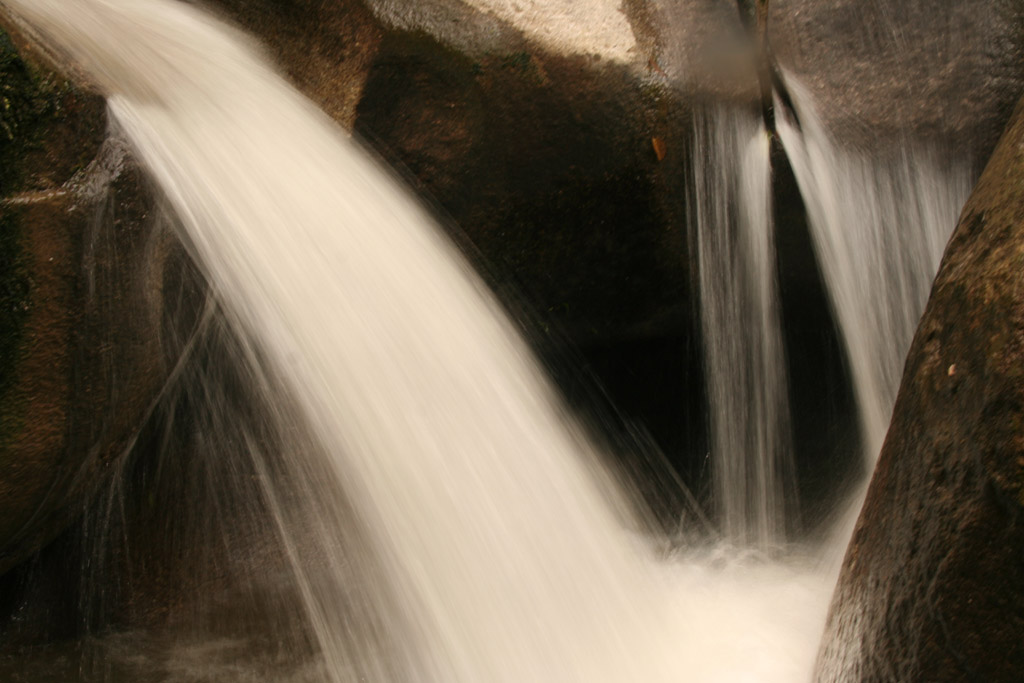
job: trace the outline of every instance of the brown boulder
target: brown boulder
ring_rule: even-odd
[[[963,212],[946,254],[909,355],[888,435],[844,563],[818,661],[817,678],[823,681],[1018,681],[1024,668],[1024,461],[1024,106],[1022,102]]]

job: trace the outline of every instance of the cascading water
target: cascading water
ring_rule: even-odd
[[[945,245],[974,182],[969,159],[950,160],[926,149],[897,148],[888,159],[875,154],[870,159],[837,146],[816,115],[808,94],[792,75],[784,75],[800,127],[788,116],[777,117],[778,129],[806,205],[814,245],[849,358],[866,452],[866,468],[869,472],[880,449],[900,381],[904,359],[924,307]],[[778,101],[776,110],[787,111]]]
[[[808,590],[799,570],[738,566],[718,580],[695,564],[693,573],[659,566],[625,530],[626,511],[596,468],[587,440],[561,412],[520,339],[452,248],[440,238],[421,209],[320,113],[268,69],[236,35],[187,5],[165,0],[19,0],[6,3],[86,69],[109,94],[110,109],[174,209],[229,319],[252,343],[252,364],[263,358],[294,400],[321,447],[282,454],[285,460],[323,454],[324,461],[290,464],[289,472],[313,469],[321,500],[343,490],[365,530],[373,565],[384,575],[366,583],[387,598],[378,600],[399,665],[355,667],[350,660],[374,644],[356,642],[335,601],[343,592],[306,573],[302,545],[289,542],[304,514],[287,513],[303,495],[282,496],[268,477],[258,443],[249,444],[273,510],[331,680],[354,676],[446,681],[675,681],[690,677],[712,679],[743,661],[737,654],[758,643],[779,652],[742,665],[762,679],[789,680],[807,673],[815,638],[803,634],[784,647],[775,638],[787,630],[760,624],[777,618],[789,583],[812,607],[790,610],[792,630],[820,629],[822,593]],[[701,595],[724,590],[716,608],[723,623],[709,632],[700,627],[708,606]],[[727,586],[761,586],[760,575],[773,586],[760,601]],[[318,553],[330,553],[337,542],[314,533]],[[321,529],[346,523],[329,507]],[[735,632],[753,627],[754,643]],[[386,613],[393,602],[402,614]]]
[[[110,108],[183,222],[189,243],[233,321],[253,339],[292,392],[330,458],[329,469],[372,531],[372,541],[386,571],[386,584],[398,597],[413,626],[401,637],[419,680],[458,681],[673,680],[671,661],[656,654],[668,633],[660,622],[655,579],[587,467],[594,467],[584,438],[563,419],[519,338],[451,247],[442,241],[421,209],[321,114],[260,62],[238,38],[186,5],[163,1],[94,0],[72,3],[33,0],[11,4],[78,60],[110,94]],[[321,596],[306,594],[315,623],[329,624]],[[319,632],[321,647],[328,653],[344,633]]]
[[[739,558],[731,549],[694,548],[663,562],[623,529],[630,523],[613,485],[597,467],[586,437],[564,414],[521,341],[480,284],[419,208],[340,131],[270,70],[240,36],[184,3],[161,0],[2,0],[85,69],[109,95],[111,112],[173,208],[231,326],[254,393],[275,407],[282,434],[309,431],[274,455],[259,434],[241,429],[223,441],[244,444],[279,538],[329,680],[409,680],[459,683],[545,681],[792,681],[808,679],[830,589],[830,575],[797,556]],[[754,119],[735,112],[709,115],[698,129],[710,152],[695,162],[708,173],[737,173],[740,179],[707,179],[698,212],[729,225],[729,239],[715,252],[713,230],[702,231],[701,268],[710,288],[727,285],[730,273],[752,303],[728,323],[734,300],[723,296],[704,319],[745,326],[746,351],[723,342],[708,363],[741,371],[740,398],[715,416],[716,423],[743,422],[739,438],[723,432],[729,453],[757,452],[764,461],[724,467],[718,481],[738,500],[722,508],[728,535],[760,546],[773,541],[783,524],[770,516],[784,494],[786,439],[782,351],[776,321],[768,212],[767,139]],[[210,390],[208,429],[216,431],[222,395]],[[837,310],[852,282],[835,278]],[[804,192],[823,191],[805,173]],[[837,243],[837,260],[856,246]],[[159,680],[196,680],[173,672]],[[711,391],[726,397],[729,383]]]
[[[792,453],[790,440],[786,368],[780,327],[771,218],[771,174],[768,136],[758,113],[720,106],[695,112],[690,205],[694,211],[711,430],[711,459],[718,519],[724,539],[732,543],[766,549],[784,540],[786,497],[792,490]]]

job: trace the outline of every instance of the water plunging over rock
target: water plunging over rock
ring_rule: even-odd
[[[628,528],[637,527],[580,428],[570,419],[488,294],[417,207],[318,113],[254,58],[244,39],[178,2],[8,0],[64,45],[111,96],[111,106],[180,220],[182,235],[209,279],[214,299],[196,327],[162,401],[171,457],[195,446],[183,463],[138,457],[94,512],[113,518],[127,501],[162,533],[145,542],[139,528],[101,527],[97,545],[125,543],[129,580],[128,604],[153,597],[151,610],[194,628],[175,588],[192,568],[204,588],[191,591],[221,629],[252,600],[270,638],[325,661],[307,675],[338,680],[694,680],[799,680],[807,677],[829,577],[786,551],[772,563],[755,553],[690,545],[661,564]],[[528,118],[513,125],[514,107],[495,118],[534,141],[555,140],[569,170],[578,162],[613,169],[583,194],[560,185],[541,154],[517,171],[547,198],[540,214],[504,204],[506,226],[577,214],[576,197],[587,196],[587,216],[615,208],[600,230],[577,234],[614,245],[618,222],[633,225],[617,199],[636,194],[647,218],[637,254],[681,246],[659,223],[680,207],[654,198],[686,155],[677,139],[608,133],[627,109],[631,130],[690,115],[664,112],[675,101],[650,82],[684,83],[676,65],[635,53],[588,83],[623,82],[630,96],[647,92],[651,109],[620,108],[621,98],[584,108],[586,90],[558,94],[561,73],[593,75],[582,56],[485,55],[478,64],[425,40],[384,40],[361,99],[317,75],[348,59],[357,91],[371,59],[353,43],[331,47],[327,29],[318,35],[316,55],[294,74],[340,119],[387,123],[421,182],[460,201],[460,184],[475,173],[474,150],[508,148],[481,142],[480,111],[444,110],[463,86],[474,94],[535,80],[544,99],[580,126],[549,137]],[[935,232],[963,192],[961,159],[947,175],[918,147],[874,165],[816,128],[809,98],[796,94],[803,130],[782,130],[816,231],[817,246],[851,355],[877,353],[881,374],[853,359],[870,444],[884,420],[907,324],[923,297]],[[743,446],[715,450],[768,456],[753,464],[737,459],[740,485],[719,488],[729,537],[764,547],[782,525],[769,512],[788,497],[773,481],[785,456],[785,396],[767,222],[768,142],[753,116],[729,116],[743,106],[704,116],[697,128],[740,177],[723,179],[725,225],[757,227],[731,243],[745,254],[720,267],[702,253],[708,291],[742,280],[718,309],[760,322],[752,343],[711,363],[742,377]],[[122,652],[213,652],[199,669],[232,648],[195,630],[169,642],[126,633],[103,640],[99,658],[108,665]],[[292,23],[311,3],[224,3],[245,20],[252,6],[283,19],[269,34],[285,55]],[[627,310],[597,336],[627,320],[633,332],[665,324],[665,315]],[[415,131],[440,120],[455,152]],[[920,221],[928,230],[892,239],[886,227],[900,221]],[[381,38],[364,11],[351,40]],[[98,593],[107,571],[96,555],[86,569]],[[458,60],[461,80],[445,81],[452,72],[418,60]],[[401,74],[410,74],[404,99],[387,91]],[[159,570],[161,552],[180,552],[185,558]],[[164,665],[147,659],[142,676],[160,676]],[[172,472],[188,478],[180,488],[146,483],[173,480]],[[684,250],[653,262],[670,271]],[[701,234],[706,245],[719,236],[710,220]],[[280,578],[281,594],[253,597]],[[852,201],[836,189],[852,185],[863,191]],[[635,49],[653,49],[647,26]],[[870,235],[850,245],[835,233]],[[605,148],[636,145],[621,157]],[[871,307],[848,305],[860,293]],[[171,680],[192,674],[167,668]]]
[[[696,115],[690,204],[693,209],[698,258],[711,430],[711,457],[718,517],[723,535],[729,542],[767,549],[785,540],[786,500],[792,500],[793,470],[786,379],[787,374],[780,325],[770,191],[769,138],[759,118],[751,111],[711,108]]]

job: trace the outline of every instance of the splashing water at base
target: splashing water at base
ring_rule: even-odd
[[[786,563],[738,558],[733,552],[715,551],[675,559],[664,568],[664,609],[674,614],[668,630],[676,641],[659,655],[676,663],[676,680],[697,683],[791,683],[811,680],[813,662],[825,617],[825,609],[834,581],[809,563],[791,562]],[[397,679],[359,673],[347,664],[342,673],[323,660],[277,656],[272,634],[258,638],[168,636],[132,631],[20,652],[13,656],[0,654],[0,679],[31,683],[48,683],[53,680],[114,683],[316,683],[326,680],[385,682]],[[422,676],[411,675],[408,680],[423,680]],[[594,653],[595,659],[605,659],[606,655]],[[635,679],[628,677],[618,681],[632,683]]]

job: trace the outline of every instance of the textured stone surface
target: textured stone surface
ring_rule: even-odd
[[[346,127],[351,127],[368,69],[384,30],[360,0],[288,0],[211,0],[203,6],[211,6],[230,22],[236,23],[247,32],[256,36],[266,48],[272,61],[280,66],[286,76],[325,112]]]
[[[153,237],[146,221],[151,202],[140,175],[128,165],[123,148],[113,141],[107,143],[103,99],[79,89],[54,71],[27,45],[19,42],[19,57],[8,34],[0,33],[4,73],[4,144],[0,146],[0,168],[4,168],[0,213],[3,266],[0,316],[3,362],[0,390],[0,574],[53,537],[79,511],[87,495],[102,481],[105,464],[129,445],[161,380],[159,281],[167,252]]]
[[[840,139],[867,150],[877,150],[905,140],[929,141],[956,154],[969,155],[983,166],[1024,87],[1024,7],[1014,0],[964,0],[939,6],[927,0],[770,0],[768,30],[770,46],[779,64],[808,87],[827,127]]]
[[[1019,105],[1014,120],[1003,137],[963,213],[947,251],[908,358],[890,429],[842,570],[818,664],[819,681],[1017,681],[1024,666],[1024,448],[1024,105]]]

